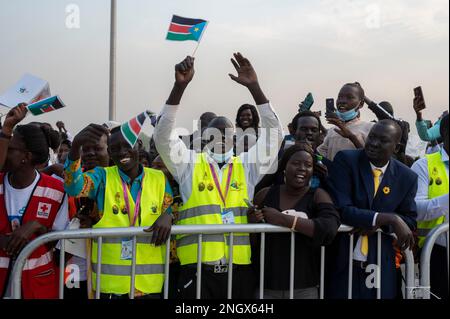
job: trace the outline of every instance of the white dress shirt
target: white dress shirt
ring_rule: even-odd
[[[418,174],[418,190],[415,199],[417,207],[417,220],[420,221],[432,220],[445,215],[445,221],[448,222],[449,208],[449,194],[447,194],[431,199],[430,200],[428,195],[429,183],[428,162],[426,157],[415,162],[412,167],[412,170]],[[437,239],[436,243],[442,246],[446,247],[446,237],[444,233]],[[449,156],[443,147],[441,150],[442,162],[449,161]],[[446,165],[447,180],[449,175],[448,166]]]
[[[367,256],[364,256],[361,251],[361,237],[360,235],[356,244],[354,251],[353,259],[359,261],[363,261],[363,262],[367,261]],[[379,185],[381,185],[386,170],[390,162],[388,162],[385,166],[381,167],[382,168],[377,167],[371,163],[370,164],[372,171],[376,169],[381,170],[381,174],[379,178]],[[373,219],[372,226],[375,227],[378,214],[379,213],[376,213]],[[379,190],[378,188],[377,193]]]
[[[167,168],[179,185],[180,192],[183,202],[187,202],[191,195],[192,191],[192,177],[195,162],[198,153],[193,150],[189,150],[175,132],[175,120],[177,111],[180,106],[165,105],[161,113],[161,117],[154,131],[154,139],[156,147]],[[283,137],[282,126],[277,116],[269,103],[257,106],[261,119],[261,124],[262,128],[270,129],[271,133],[268,138],[264,133],[266,130],[262,129],[262,133],[259,138],[256,145],[252,147],[249,151],[240,155],[245,171],[248,190],[248,198],[252,200],[255,187],[263,175],[268,173],[276,168],[278,151],[281,145]],[[218,164],[214,160],[208,156],[208,160],[213,166],[220,181],[222,179],[222,175],[231,160],[220,169]],[[263,150],[267,156],[265,158],[260,157]]]
[[[196,158],[199,153],[194,150],[189,150],[181,139],[177,135],[175,129],[175,124],[176,112],[180,106],[165,105],[161,113],[161,117],[156,127],[153,135],[156,147],[161,157],[167,168],[179,185],[180,194],[183,202],[187,202],[192,193],[192,181]],[[246,152],[239,155],[244,167],[246,178],[248,194],[248,198],[252,201],[255,187],[264,174],[273,173],[276,169],[278,152],[283,139],[283,133],[282,126],[277,116],[269,103],[257,106],[260,115],[261,121],[262,130],[257,143]],[[213,168],[218,176],[218,180],[222,180],[223,173],[227,167],[231,164],[231,159],[220,168],[217,162],[209,156],[207,156],[208,162],[212,164]],[[225,255],[221,259],[208,264],[223,263],[227,263]],[[267,131],[271,131],[267,137],[266,135]],[[266,154],[260,154],[263,150]]]

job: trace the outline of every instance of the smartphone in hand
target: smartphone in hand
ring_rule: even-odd
[[[419,103],[417,104],[418,108],[417,107],[416,111],[420,111],[426,108],[425,102],[422,89],[420,85],[419,87],[414,88],[414,92],[415,98],[417,98]]]
[[[305,99],[299,106],[299,112],[306,111],[306,110],[310,110],[312,106],[314,103],[314,99],[312,93],[308,93]]]
[[[326,100],[326,114],[335,113],[336,111],[334,100],[333,98],[329,98],[327,99]]]
[[[249,200],[244,198],[244,201],[248,207],[248,208],[253,209],[257,210],[255,209],[257,209],[253,203]]]

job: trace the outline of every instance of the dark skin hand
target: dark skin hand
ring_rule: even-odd
[[[75,137],[73,141],[71,150],[68,156],[69,159],[73,161],[80,159],[81,146],[89,142],[95,141],[99,141],[104,134],[109,135],[109,130],[101,125],[94,124],[90,124],[90,125],[86,127],[79,133]]]
[[[316,174],[320,176],[320,177],[324,179],[327,178],[328,174],[328,169],[326,165],[319,163],[315,163],[315,165],[314,170]]]
[[[417,97],[416,96],[413,100],[413,108],[416,114],[417,120],[418,121],[423,121],[422,111],[425,107],[425,103],[424,99]]]
[[[257,105],[268,103],[268,101],[261,89],[259,85],[258,79],[255,71],[249,60],[243,57],[241,53],[235,53],[231,61],[236,70],[238,75],[229,74],[230,78],[236,82],[248,88]],[[169,105],[179,105],[184,92],[184,91],[193,78],[195,73],[194,66],[194,58],[189,56],[180,63],[175,66],[175,83],[166,104]]]
[[[28,243],[31,237],[35,234],[39,235],[43,234],[47,231],[46,227],[42,225],[36,221],[30,221],[22,226],[11,233],[9,242],[6,248],[7,255],[15,256],[20,253],[20,252]]]
[[[408,226],[397,214],[393,213],[380,213],[377,217],[377,221],[375,229],[377,229],[383,226],[389,226],[389,225],[393,226],[395,235],[398,237],[396,241],[397,245],[402,251],[414,247],[414,239],[413,234],[411,230]]]
[[[54,174],[62,178],[64,178],[64,166],[61,164],[54,164],[52,165],[47,167],[40,171],[43,173],[50,176]]]
[[[236,70],[238,74],[237,76],[230,74],[229,75],[232,80],[248,88],[254,99],[257,105],[265,104],[269,102],[265,96],[259,84],[256,72],[253,67],[249,60],[240,53],[233,53],[234,59],[232,57],[231,61]]]
[[[1,129],[3,134],[7,136],[12,136],[13,131],[15,126],[22,121],[25,117],[28,111],[25,103],[22,103],[17,106],[11,109],[7,114],[4,121],[3,125]],[[4,138],[0,138],[0,170],[2,169],[5,163],[9,141],[9,139]]]
[[[6,250],[8,243],[10,239],[10,235],[0,235],[0,249],[2,250]]]
[[[169,237],[172,225],[173,218],[171,214],[167,213],[164,213],[158,218],[152,226],[146,229],[143,230],[146,232],[153,232],[153,234],[151,240],[151,244],[155,244],[153,245],[158,246],[165,244]]]
[[[251,223],[259,223],[264,222],[264,216],[261,209],[258,208],[258,206],[253,207],[255,208],[249,208],[247,212],[248,222]]]
[[[337,126],[338,128],[335,129],[336,132],[343,137],[349,139],[355,146],[358,149],[364,148],[364,143],[358,139],[356,135],[355,135],[349,130],[344,122],[338,118],[332,117],[327,116],[327,122],[330,124]]]
[[[63,131],[67,133],[67,131],[65,127],[65,125],[62,121],[58,121],[57,123],[56,121],[56,125],[60,132]]]
[[[168,105],[179,105],[185,89],[192,80],[194,76],[195,72],[194,65],[195,58],[188,56],[180,63],[175,66],[175,83],[170,95],[166,103]]]

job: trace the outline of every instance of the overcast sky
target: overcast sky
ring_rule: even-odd
[[[449,106],[449,0],[229,0],[225,1],[199,0],[118,0],[117,103],[117,119],[123,122],[146,108],[159,112],[167,97],[174,81],[173,66],[194,50],[196,42],[168,42],[165,37],[172,14],[206,19],[210,22],[196,55],[196,74],[182,101],[178,124],[192,130],[192,120],[197,119],[202,112],[208,110],[234,119],[237,108],[244,103],[253,102],[247,91],[230,80],[227,74],[234,70],[229,60],[233,52],[240,51],[251,60],[259,76],[261,85],[286,126],[297,110],[297,105],[311,91],[316,101],[313,109],[325,110],[325,98],[336,97],[343,83],[358,81],[362,84],[368,96],[376,101],[389,100],[394,106],[397,116],[411,121],[415,118],[412,109],[413,87],[422,85],[428,108],[424,117],[434,120]],[[67,105],[66,109],[39,117],[41,121],[64,120],[70,131],[75,132],[91,122],[103,123],[108,117],[109,28],[110,0],[0,0],[0,93],[12,86],[26,71],[49,81],[52,93],[59,95]],[[65,11],[70,4],[76,4],[80,11],[79,28],[70,28],[73,15]],[[368,121],[375,117],[365,109],[362,116]]]

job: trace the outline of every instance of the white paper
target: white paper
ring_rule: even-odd
[[[69,253],[75,256],[81,257],[86,259],[87,254],[86,251],[86,240],[84,239],[66,239],[64,245],[65,243],[65,252]],[[80,227],[80,222],[78,218],[73,218],[70,222],[70,223],[67,229],[79,229]],[[60,241],[55,248],[60,249]]]
[[[49,83],[46,81],[30,74],[25,74],[14,86],[10,87],[7,91],[0,95],[0,105],[3,106],[3,109],[7,108],[11,108],[15,106],[20,103],[25,103],[30,104],[36,102],[45,98],[50,97],[50,90]]]

